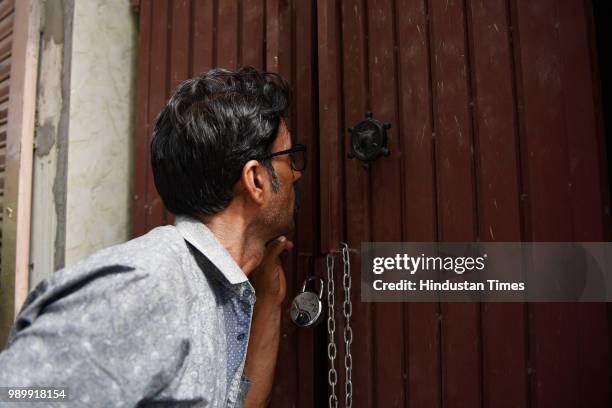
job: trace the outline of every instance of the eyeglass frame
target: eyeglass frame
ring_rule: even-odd
[[[268,160],[274,157],[287,154],[291,155],[293,153],[300,152],[304,152],[303,160],[304,164],[301,170],[295,167],[295,163],[294,159],[290,155],[291,168],[295,171],[303,171],[307,166],[307,146],[304,144],[295,144],[292,148],[277,152],[272,153],[268,155],[261,157],[255,158],[255,160]]]

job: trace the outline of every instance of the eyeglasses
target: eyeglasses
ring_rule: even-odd
[[[307,147],[303,144],[296,144],[290,149],[272,153],[272,154],[262,157],[255,159],[258,160],[267,160],[277,156],[288,154],[290,156],[292,169],[296,171],[302,171],[305,169],[307,162],[306,157]]]

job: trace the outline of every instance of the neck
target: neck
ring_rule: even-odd
[[[204,221],[206,225],[214,234],[223,247],[227,250],[232,257],[247,276],[258,266],[263,258],[266,243],[264,239],[259,237],[259,235],[250,230],[249,226],[242,217],[232,216],[225,211]]]

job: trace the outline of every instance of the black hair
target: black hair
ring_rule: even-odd
[[[244,67],[234,71],[223,69],[214,69],[180,84],[156,119],[151,146],[151,159],[155,185],[167,209],[174,213],[194,216],[215,214],[226,208],[232,199],[232,188],[240,178],[243,166],[247,161],[268,155],[277,136],[281,118],[286,117],[289,106],[289,85],[280,75],[258,70],[252,67]],[[273,180],[273,189],[278,190],[278,180],[270,161],[263,161]]]

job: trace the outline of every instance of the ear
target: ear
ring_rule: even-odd
[[[262,205],[266,196],[268,187],[270,181],[268,172],[260,162],[255,160],[249,160],[243,167],[241,177],[242,186],[246,195],[252,200],[259,205]]]

